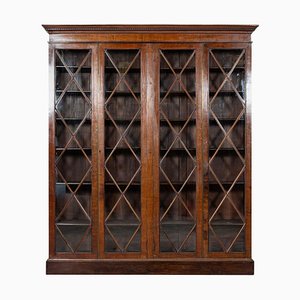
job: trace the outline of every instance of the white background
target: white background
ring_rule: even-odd
[[[299,148],[297,143],[299,138],[300,34],[298,1],[217,0],[147,1],[118,0],[110,1],[56,1],[12,1],[1,1],[0,16],[1,27],[0,66],[0,171],[1,176],[0,185],[0,269],[1,277],[0,299],[100,299],[199,299],[265,299],[299,299],[299,241]],[[45,263],[48,253],[48,198],[47,116],[48,110],[48,61],[47,44],[48,36],[40,24],[107,24],[112,23],[143,24],[260,24],[253,36],[253,239],[253,257],[255,261],[255,276],[45,276]]]

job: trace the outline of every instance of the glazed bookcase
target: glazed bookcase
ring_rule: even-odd
[[[115,25],[43,25],[50,35],[49,45],[50,95],[49,128],[49,256],[47,263],[47,274],[254,274],[254,265],[251,255],[251,99],[250,95],[251,73],[251,34],[257,26],[247,25]]]

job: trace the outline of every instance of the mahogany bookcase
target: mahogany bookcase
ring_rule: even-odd
[[[50,96],[49,127],[49,257],[46,274],[254,274],[254,265],[251,255],[251,35],[257,26],[251,25],[42,25],[50,35],[49,44]]]

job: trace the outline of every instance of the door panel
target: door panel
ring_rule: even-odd
[[[104,165],[105,170],[104,179],[104,203],[103,207],[104,211],[104,252],[108,254],[117,253],[141,253],[141,229],[142,225],[141,202],[141,49],[114,49],[108,48],[104,50],[104,115],[105,121],[104,146],[105,150]]]
[[[159,129],[159,249],[160,254],[175,253],[196,253],[196,244],[197,211],[196,186],[197,159],[196,156],[196,113],[197,109],[196,96],[196,49],[173,49],[159,49],[159,73],[160,77],[159,82],[159,103],[158,107],[160,124]]]
[[[207,224],[208,228],[208,252],[212,254],[233,254],[244,253],[246,249],[246,237],[245,233],[246,225],[245,177],[246,163],[246,133],[245,129],[246,111],[246,49],[242,48],[238,49],[221,49],[218,47],[207,50],[209,68],[208,79],[209,93],[208,110],[209,114],[208,127],[208,203],[207,207],[208,213]]]
[[[94,74],[93,61],[95,57],[95,49],[75,46],[73,49],[70,44],[69,48],[54,48],[53,53],[54,82],[55,88],[54,95],[54,131],[50,125],[50,140],[53,139],[54,157],[50,155],[50,159],[56,161],[51,165],[55,165],[54,172],[50,171],[50,177],[54,176],[54,190],[52,194],[50,186],[50,196],[54,196],[50,210],[53,215],[54,239],[51,243],[52,255],[78,256],[95,254],[95,245],[93,238],[96,234],[94,224],[94,212],[93,214],[95,187],[92,183],[96,171],[92,167],[95,158],[94,154],[93,133],[95,124],[94,115],[94,103],[92,82]]]

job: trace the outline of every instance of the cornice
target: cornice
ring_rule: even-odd
[[[194,33],[198,32],[202,32],[243,33],[252,33],[259,25],[42,25],[46,31],[50,34],[69,33],[92,32],[113,33],[123,33],[160,32],[168,33],[169,32],[190,32]]]

